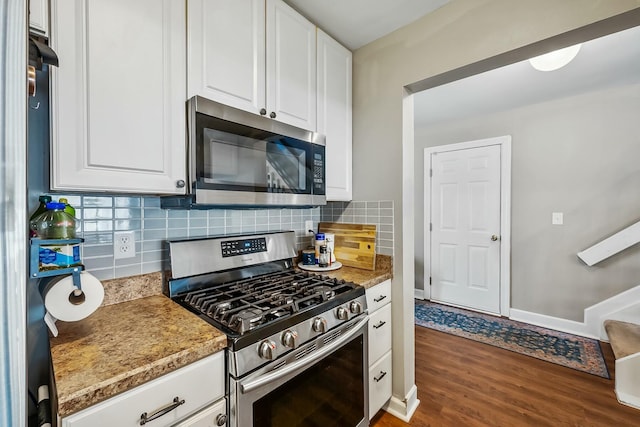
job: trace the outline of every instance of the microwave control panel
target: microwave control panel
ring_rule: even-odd
[[[324,157],[321,153],[315,152],[313,156],[313,180],[314,194],[324,194],[325,185],[324,180],[324,169],[325,171],[324,162]],[[323,191],[316,191],[321,190]]]
[[[225,241],[221,242],[222,255],[224,258],[234,256],[250,254],[260,252],[267,252],[266,238],[253,238],[251,239],[244,239],[229,241]]]

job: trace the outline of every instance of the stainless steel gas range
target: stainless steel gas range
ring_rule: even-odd
[[[172,278],[167,283],[165,294],[228,335],[227,359],[228,425],[232,427],[335,426],[368,426],[367,309],[364,289],[356,284],[294,269],[294,259],[297,254],[294,232],[277,232],[169,242]]]

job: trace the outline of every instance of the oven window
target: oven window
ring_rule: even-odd
[[[302,427],[357,426],[364,418],[364,393],[363,338],[361,334],[352,341],[254,403],[253,408],[253,419],[255,427],[265,427],[298,426]]]

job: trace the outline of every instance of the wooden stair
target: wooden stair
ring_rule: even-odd
[[[621,403],[635,408],[640,409],[640,325],[628,322],[616,320],[607,320],[603,323],[616,359],[615,364],[615,389],[618,400]]]

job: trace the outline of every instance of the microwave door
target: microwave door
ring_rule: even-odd
[[[267,177],[266,142],[244,137],[235,136],[231,138],[227,135],[225,140],[214,137],[219,132],[206,129],[205,133],[206,141],[204,148],[203,176],[204,181],[220,189],[244,191],[248,190],[253,191],[260,189],[266,190],[268,184]]]
[[[267,151],[266,155],[268,175],[273,184],[274,178],[276,183],[281,182],[282,186],[279,191],[298,193],[304,193],[306,189],[306,180],[305,176],[306,164],[306,151],[278,143],[271,142],[267,146]]]

